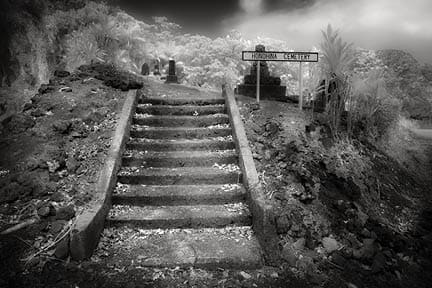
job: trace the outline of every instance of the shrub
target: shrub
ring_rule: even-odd
[[[401,107],[400,101],[393,97],[387,92],[384,79],[381,70],[376,69],[368,72],[365,78],[355,77],[352,82],[352,97],[349,104],[349,115],[353,131],[356,136],[364,137],[373,142],[377,141],[386,134],[390,127],[398,121]]]
[[[82,65],[91,63],[93,61],[103,61],[104,54],[105,54],[103,50],[99,48],[96,40],[93,33],[90,29],[86,29],[82,31],[76,31],[72,33],[66,43],[66,56],[65,54],[66,70],[73,71],[77,68]]]

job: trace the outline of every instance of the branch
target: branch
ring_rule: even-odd
[[[39,222],[41,220],[38,218],[30,218],[25,221],[15,225],[1,232],[0,235],[6,235],[14,232],[31,225]]]

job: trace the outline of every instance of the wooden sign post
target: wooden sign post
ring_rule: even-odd
[[[260,69],[261,71],[260,66],[260,61],[258,61],[257,64],[257,82],[256,95],[256,99],[257,103],[259,103],[260,97]]]
[[[303,104],[303,95],[302,91],[303,81],[302,62],[299,62],[299,106],[300,110],[302,110]]]
[[[303,87],[303,83],[302,62],[318,62],[318,52],[285,52],[265,51],[261,52],[255,51],[242,51],[242,61],[257,61],[257,93],[256,95],[258,104],[260,97],[260,61],[274,61],[295,62],[299,62],[299,108],[302,109],[303,103],[303,95],[302,91]]]

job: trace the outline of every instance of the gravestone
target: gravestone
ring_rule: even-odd
[[[173,60],[169,60],[169,65],[167,78],[165,83],[178,83],[178,78],[176,74],[176,68],[175,61]]]
[[[150,71],[150,68],[148,64],[146,63],[145,63],[142,65],[141,74],[142,75],[146,76],[149,75]]]
[[[260,89],[261,99],[286,100],[285,93],[286,95],[286,86],[281,86],[281,79],[278,77],[274,77],[270,75],[269,69],[266,61],[260,61]],[[235,89],[235,93],[251,97],[256,97],[257,73],[258,65],[256,60],[252,66],[250,70],[250,74],[244,76],[244,83],[239,85]],[[265,52],[265,45],[256,45],[255,51],[260,52]]]
[[[154,65],[153,74],[153,75],[158,76],[156,75],[160,76],[161,75],[160,70],[160,61],[158,59],[154,62],[157,64]]]

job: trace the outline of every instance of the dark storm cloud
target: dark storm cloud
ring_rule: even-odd
[[[263,2],[263,10],[267,12],[277,11],[284,10],[292,10],[305,7],[310,6],[316,2],[316,0],[266,0],[264,1]]]
[[[239,0],[210,1],[196,0],[156,0],[152,1],[134,0],[111,0],[111,3],[116,4],[128,13],[142,20],[148,20],[153,16],[166,16],[170,20],[179,24],[184,28],[185,32],[199,32],[205,34],[212,34],[220,30],[220,23],[222,19],[232,16],[240,11]]]

